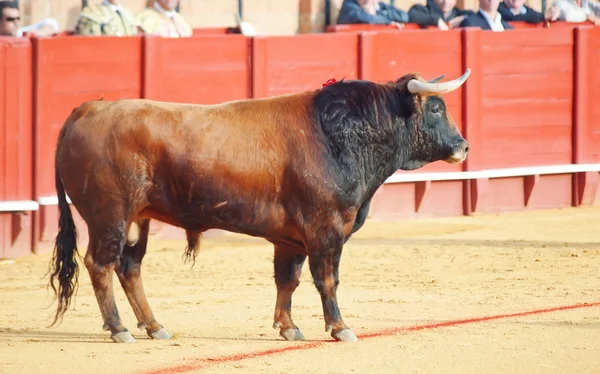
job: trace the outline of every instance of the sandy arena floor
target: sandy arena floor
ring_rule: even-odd
[[[143,269],[144,285],[156,318],[175,338],[169,341],[153,341],[136,328],[136,320],[115,275],[117,302],[123,320],[138,341],[134,345],[115,344],[101,328],[102,321],[85,266],[81,268],[79,293],[61,326],[46,329],[55,308],[44,277],[50,256],[33,256],[0,265],[0,373],[123,373],[180,372],[233,373],[259,372],[277,373],[600,373],[600,208],[569,209],[390,223],[370,221],[344,248],[338,297],[344,321],[360,336],[358,343],[337,343],[325,332],[320,300],[305,263],[302,282],[293,299],[293,318],[308,340],[304,342],[285,342],[271,326],[275,297],[272,270],[272,247],[261,239],[235,235],[204,239],[195,267],[182,264],[185,241],[169,242],[151,240]],[[436,323],[574,305],[581,303],[599,303],[591,306],[489,320],[459,321],[433,328]]]

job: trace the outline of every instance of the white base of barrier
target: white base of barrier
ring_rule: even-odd
[[[39,209],[39,204],[35,201],[23,200],[21,201],[0,201],[0,212],[18,212],[31,211],[35,211]]]
[[[468,180],[475,179],[498,178],[515,177],[533,175],[563,174],[600,171],[600,164],[569,164],[565,165],[538,166],[530,167],[510,168],[460,172],[446,172],[396,174],[387,179],[384,184],[431,181]]]
[[[58,205],[58,197],[56,196],[45,196],[47,197],[42,197],[38,198],[38,202],[40,206],[45,206]],[[69,204],[73,203],[67,195],[67,200]]]
[[[536,166],[530,167],[508,168],[476,171],[456,172],[413,173],[402,173],[393,175],[386,180],[383,184],[406,183],[414,182],[435,181],[466,180],[478,179],[516,177],[522,176],[537,175],[564,174],[586,172],[600,172],[600,164],[568,164],[564,165]],[[59,204],[57,196],[47,196],[38,198],[38,204],[42,206],[55,205]],[[70,199],[67,195],[67,201],[71,203]],[[0,202],[0,211],[2,211],[1,204]]]

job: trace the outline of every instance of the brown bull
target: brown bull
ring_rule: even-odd
[[[77,234],[66,195],[88,225],[89,243],[84,262],[89,273],[105,326],[115,342],[135,342],[120,319],[113,292],[112,271],[116,273],[139,322],[154,339],[167,339],[171,336],[155,319],[144,293],[140,272],[147,245],[150,220],[155,219],[187,230],[186,257],[196,259],[201,233],[209,229],[220,229],[264,238],[274,245],[274,269],[277,294],[273,325],[287,341],[305,339],[291,317],[292,294],[298,285],[302,267],[308,255],[311,274],[322,301],[326,329],[336,340],[355,341],[356,337],[343,321],[337,304],[338,268],[344,243],[364,224],[373,194],[397,169],[414,170],[434,161],[463,162],[469,147],[459,132],[440,95],[459,88],[469,76],[469,69],[460,79],[440,84],[440,78],[427,82],[415,74],[405,75],[396,81],[383,84],[357,80],[337,82],[313,91],[269,98],[244,100],[214,105],[175,104],[144,100],[96,101],[84,103],[73,111],[61,130],[56,151],[56,186],[60,209],[59,232],[51,268],[51,285],[58,296],[58,307],[53,325],[64,316],[77,285]]]

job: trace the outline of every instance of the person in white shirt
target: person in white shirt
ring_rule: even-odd
[[[514,28],[509,24],[503,20],[501,15],[498,11],[500,0],[479,0],[479,12],[470,15],[462,21],[459,27],[478,27],[484,30],[501,31],[509,30]]]
[[[587,21],[590,21],[600,26],[600,2],[593,0],[555,0],[552,5],[559,8],[560,12],[559,20],[575,23],[579,23]]]
[[[155,0],[153,6],[145,9],[136,17],[137,21],[144,33],[152,35],[157,35],[163,37],[176,38],[192,36],[193,32],[192,28],[176,10],[179,0]]]

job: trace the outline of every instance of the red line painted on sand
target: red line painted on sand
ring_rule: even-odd
[[[403,332],[408,332],[441,328],[481,322],[540,314],[575,309],[600,306],[600,302],[586,303],[514,313],[479,317],[466,319],[453,320],[442,322],[412,326],[395,328],[366,334],[358,335],[359,341],[361,340],[392,335]],[[180,373],[203,369],[208,366],[223,363],[227,363],[267,356],[272,356],[292,351],[313,349],[328,344],[336,343],[347,344],[338,342],[334,340],[328,340],[326,341],[316,341],[308,342],[282,348],[277,348],[249,353],[244,353],[208,358],[199,359],[196,362],[187,364],[145,372],[145,374]]]

